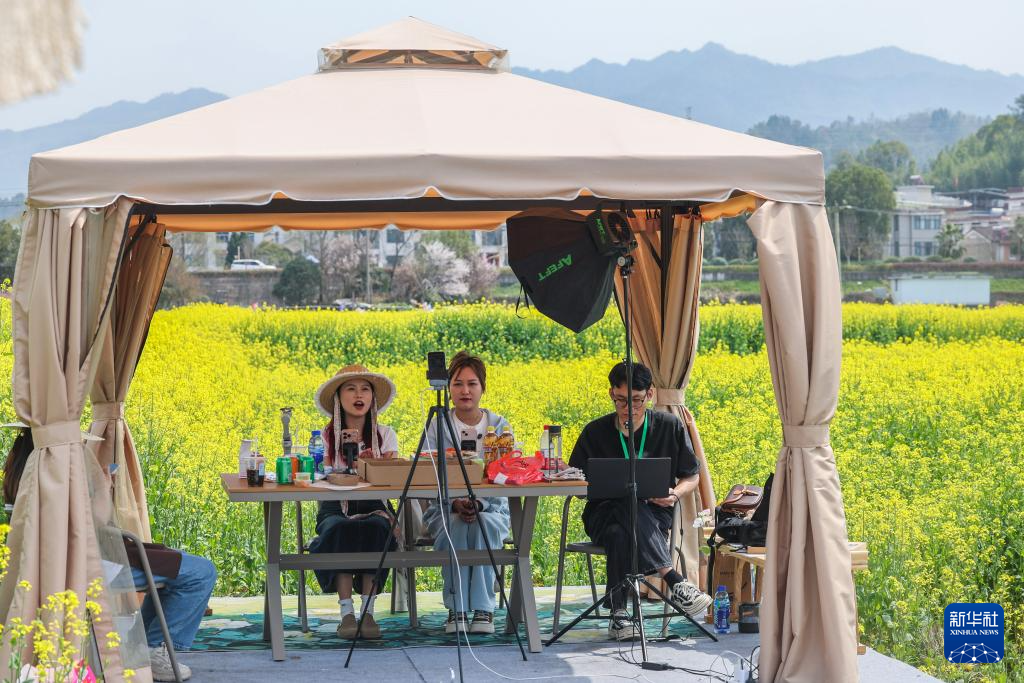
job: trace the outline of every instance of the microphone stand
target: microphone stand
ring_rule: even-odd
[[[628,435],[626,439],[629,461],[627,491],[629,510],[631,550],[631,574],[626,576],[619,584],[606,590],[607,595],[619,590],[628,590],[634,609],[630,621],[635,632],[639,632],[642,656],[641,669],[664,670],[667,665],[649,662],[640,591],[640,584],[657,595],[679,615],[684,617],[708,637],[717,642],[717,637],[683,610],[669,597],[647,580],[646,576],[640,573],[639,566],[637,535],[638,504],[637,495],[638,489],[636,467],[637,457],[633,436],[633,412],[632,408],[633,372],[630,296],[630,280],[634,259],[629,253],[635,242],[630,242],[621,248],[616,261],[619,268],[623,286],[623,310],[625,326],[627,385],[627,393],[629,404],[626,423]],[[566,633],[592,614],[605,600],[601,598],[544,643],[548,646],[556,642]]]
[[[446,458],[446,442],[449,438],[455,450],[468,498],[476,505],[477,499],[462,457],[460,442],[456,437],[450,414],[448,380],[430,379],[430,386],[436,395],[436,403],[430,409],[401,494],[396,512],[392,520],[391,529],[393,533],[410,498],[409,493],[414,473],[424,447],[427,431],[434,420],[437,450],[436,473],[439,492],[438,501],[442,515],[449,515],[451,508]],[[452,604],[456,606],[456,586],[459,581],[456,551],[452,544],[448,542],[448,561],[452,574],[451,588]],[[486,549],[493,571],[498,575],[497,564],[478,512],[475,520]],[[510,621],[523,661],[528,661],[519,632],[518,625],[511,609],[506,609],[506,618]],[[366,605],[359,616],[356,634],[350,644],[344,667],[348,669],[357,641],[361,635]],[[456,633],[459,680],[464,681],[461,637],[469,638],[467,632],[461,632],[456,623]],[[374,595],[383,587],[377,585],[377,580],[390,551],[390,543],[381,552],[373,579]],[[509,603],[503,582],[498,582],[502,601],[507,607]]]

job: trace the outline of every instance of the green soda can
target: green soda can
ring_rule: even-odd
[[[306,472],[310,474],[310,480],[313,481],[315,480],[316,463],[313,457],[306,455],[299,456],[299,472]]]
[[[283,456],[277,458],[275,467],[277,484],[292,484],[292,469],[291,458]]]

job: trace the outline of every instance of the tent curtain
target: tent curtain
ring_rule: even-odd
[[[747,220],[757,242],[766,344],[776,400],[783,427],[783,444],[778,457],[771,500],[767,544],[767,567],[760,613],[761,649],[759,668],[764,680],[793,682],[830,681],[836,683],[857,681],[855,599],[844,509],[834,456],[829,439],[829,424],[837,408],[842,344],[841,293],[836,256],[824,208],[820,206],[766,202]]]
[[[135,534],[147,541],[152,541],[143,477],[131,432],[124,418],[124,404],[135,369],[140,358],[172,254],[172,248],[165,243],[163,226],[151,223],[142,228],[125,252],[117,276],[110,314],[106,320],[107,330],[98,354],[96,378],[91,391],[93,418],[90,433],[104,440],[90,443],[90,448],[100,466],[106,470],[111,464],[116,464],[113,480],[114,519],[119,527]]]
[[[640,245],[634,252],[635,264],[630,284],[633,344],[639,360],[651,370],[656,390],[655,407],[675,415],[683,421],[690,433],[700,468],[700,480],[697,491],[680,502],[681,530],[680,546],[688,580],[697,585],[703,585],[700,567],[700,535],[693,531],[692,524],[700,510],[715,506],[712,482],[693,416],[685,405],[685,392],[696,353],[699,333],[698,301],[702,256],[702,223],[697,213],[664,218],[642,215],[629,219]],[[621,278],[616,278],[616,291],[621,313],[622,291]],[[663,240],[662,231],[668,229],[672,233]]]
[[[102,210],[30,210],[21,241],[12,303],[14,367],[13,398],[17,416],[31,427],[35,447],[26,464],[12,515],[8,546],[11,552],[7,576],[0,587],[0,621],[7,623],[16,616],[28,624],[49,595],[73,589],[83,602],[90,580],[105,576],[105,588],[99,600],[104,609],[99,634],[120,615],[132,612],[115,574],[128,565],[123,546],[105,541],[107,512],[105,483],[83,449],[80,423],[87,389],[92,385],[93,352],[103,340],[109,293],[131,203],[122,202]],[[122,666],[136,666],[126,646],[145,646],[141,628],[121,624],[122,651],[114,653],[113,674]],[[0,652],[0,661],[7,661],[7,644]],[[17,585],[23,580],[32,586],[28,591]]]

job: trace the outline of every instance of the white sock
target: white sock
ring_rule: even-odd
[[[349,614],[354,614],[353,600],[350,598],[345,599],[340,599],[338,600],[340,607],[341,618]]]
[[[362,595],[361,598],[362,602],[361,615],[364,609],[366,614],[373,615],[374,613],[374,603],[377,595],[370,597],[366,595]]]

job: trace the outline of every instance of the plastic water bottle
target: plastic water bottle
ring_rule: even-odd
[[[323,439],[321,435],[321,430],[313,430],[309,441],[307,453],[314,461],[316,472],[324,472],[324,450],[325,448]]]
[[[726,586],[720,584],[714,597],[715,631],[718,634],[728,634],[730,630],[729,617],[730,619],[730,601]]]
[[[549,426],[544,424],[540,442],[540,451],[544,457],[544,469],[546,470],[553,469],[550,460],[551,455],[550,452],[550,443]]]

